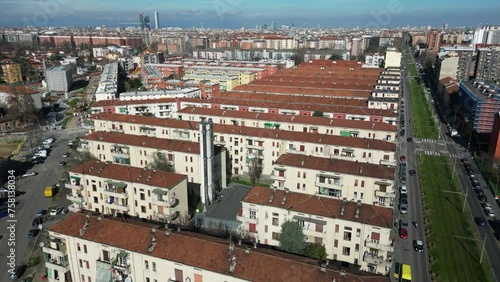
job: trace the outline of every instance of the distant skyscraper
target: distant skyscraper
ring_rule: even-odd
[[[144,21],[144,15],[143,13],[139,13],[139,18],[141,30],[144,30],[145,26]]]
[[[145,16],[144,19],[144,27],[147,29],[151,29],[151,25],[149,16]]]
[[[444,30],[447,30],[448,28],[448,23],[445,23],[443,27]]]
[[[158,30],[159,30],[160,26],[159,25],[159,14],[156,10],[154,14],[155,24],[155,29]]]

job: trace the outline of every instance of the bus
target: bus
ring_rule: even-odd
[[[410,282],[411,280],[411,266],[407,264],[402,264],[400,277],[400,281],[403,282]]]

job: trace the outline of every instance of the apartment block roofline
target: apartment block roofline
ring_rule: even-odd
[[[391,167],[387,167],[374,164],[351,161],[343,160],[332,158],[323,158],[312,156],[293,154],[282,154],[275,162],[275,166],[286,166],[323,171],[361,176],[389,180],[394,180],[395,169]]]
[[[145,255],[229,276],[248,281],[267,281],[271,282],[292,281],[321,281],[386,282],[388,277],[365,272],[350,270],[342,270],[333,266],[329,266],[321,270],[316,260],[311,259],[272,250],[258,248],[248,252],[245,246],[233,245],[231,254],[238,264],[230,270],[231,259],[228,260],[228,240],[190,232],[180,231],[166,232],[165,228],[150,224],[131,221],[125,222],[117,218],[103,217],[85,212],[78,212],[70,216],[49,229],[52,236],[64,235]],[[154,227],[156,231],[155,247],[150,253],[148,250],[151,244],[151,231]],[[87,228],[84,234],[80,236],[80,230],[85,224]]]
[[[364,224],[386,228],[392,228],[393,210],[390,208],[364,204],[325,197],[282,190],[278,190],[262,187],[254,187],[246,196],[242,201],[246,203],[280,208],[291,211],[325,217],[357,222]],[[356,213],[356,209],[359,209],[359,213]],[[282,201],[286,196],[286,201]],[[272,196],[273,201],[270,200]]]
[[[92,160],[70,170],[70,173],[83,175],[87,175],[100,177],[115,180],[136,183],[162,188],[169,189],[186,179],[186,181],[188,176],[171,172],[158,171],[123,165],[96,160]]]

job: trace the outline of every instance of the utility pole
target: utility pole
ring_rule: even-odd
[[[465,211],[465,207],[467,196],[468,198],[468,194],[467,190],[466,190],[463,203],[462,211],[463,213]],[[445,193],[449,193],[458,194],[462,195],[463,194],[462,192],[452,191],[444,190],[441,192]]]

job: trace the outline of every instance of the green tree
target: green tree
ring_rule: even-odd
[[[333,61],[342,60],[342,56],[339,54],[334,53],[334,54],[331,55],[329,59],[330,60],[335,60]]]
[[[170,172],[175,172],[175,168],[174,167],[168,160],[165,154],[159,151],[157,151],[152,155],[152,159],[150,163],[147,166],[148,169]]]
[[[250,166],[250,170],[249,174],[251,182],[252,182],[252,186],[256,186],[254,185],[259,182],[262,172],[262,164],[258,162],[261,160],[255,156],[252,160]]]
[[[324,117],[324,113],[322,111],[316,110],[313,112],[313,116],[316,117]]]
[[[302,228],[297,222],[287,221],[282,224],[281,228],[281,232],[279,235],[279,245],[282,250],[293,253],[299,254],[303,254],[304,250],[305,242],[304,243],[305,237]]]
[[[321,261],[325,260],[327,257],[326,249],[323,245],[315,243],[306,243],[305,247],[304,248],[304,254],[309,257],[314,258]]]

